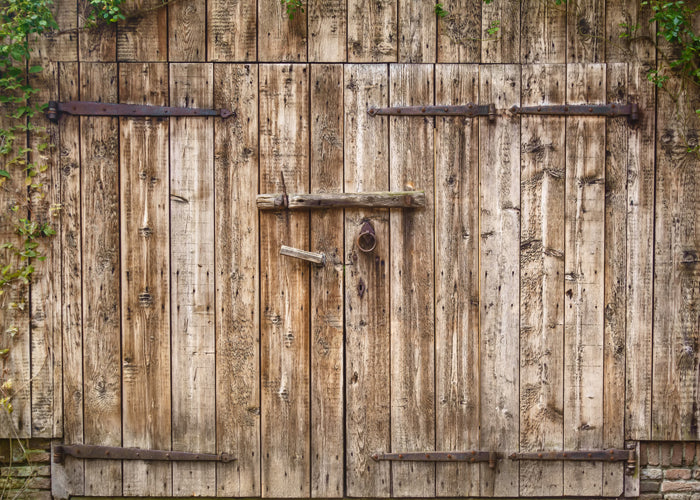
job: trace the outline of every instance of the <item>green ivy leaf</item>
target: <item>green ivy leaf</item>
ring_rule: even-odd
[[[2,177],[11,178],[11,176],[9,172],[5,170],[0,169],[0,176]]]

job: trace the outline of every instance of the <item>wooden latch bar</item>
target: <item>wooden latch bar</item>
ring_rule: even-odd
[[[282,245],[280,249],[280,254],[289,257],[295,258],[306,261],[321,267],[325,265],[326,259],[325,254],[312,252],[307,251],[283,245]]]
[[[425,206],[425,191],[403,191],[401,192],[379,192],[345,193],[292,194],[277,193],[271,194],[259,194],[256,201],[259,210],[275,210],[279,209],[300,210],[353,207],[392,208],[417,208]]]
[[[66,456],[84,459],[119,460],[142,460],[165,461],[193,461],[197,462],[210,461],[227,463],[237,459],[226,453],[216,454],[161,450],[153,450],[82,444],[74,444],[72,445],[54,445],[53,463],[63,463]]]
[[[472,463],[481,462],[488,462],[491,469],[495,468],[497,460],[503,457],[501,454],[489,451],[445,451],[441,452],[435,451],[429,451],[425,452],[380,453],[373,454],[371,458],[376,461],[408,461],[431,462],[468,462]]]
[[[370,108],[367,113],[371,116],[381,115],[402,116],[460,116],[467,117],[488,116],[491,121],[495,120],[496,116],[496,109],[494,104],[490,104],[480,105],[472,103],[464,105],[404,106],[376,108]]]
[[[599,116],[614,117],[627,116],[629,121],[634,122],[638,120],[639,116],[639,108],[637,103],[628,103],[624,104],[616,103],[610,104],[603,104],[551,105],[544,105],[520,107],[515,105],[509,109],[514,114],[566,116]]]
[[[235,112],[224,109],[209,109],[150,105],[142,105],[119,103],[108,103],[84,101],[76,101],[62,102],[50,101],[46,113],[49,120],[56,123],[62,113],[73,115],[88,116],[102,116],[163,117],[177,116],[181,117],[206,116],[220,116],[224,118],[235,116]]]

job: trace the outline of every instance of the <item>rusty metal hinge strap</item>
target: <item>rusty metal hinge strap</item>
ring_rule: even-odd
[[[567,116],[599,116],[614,117],[627,116],[629,121],[637,121],[639,117],[639,108],[637,103],[628,103],[624,104],[616,103],[611,104],[602,104],[554,105],[544,105],[520,107],[516,105],[511,107],[510,110],[513,114],[544,115]]]
[[[556,461],[593,461],[616,462],[625,461],[628,471],[634,471],[637,462],[636,451],[633,449],[609,449],[605,450],[582,450],[568,451],[546,452],[529,452],[513,453],[508,457],[512,460],[533,460]]]
[[[432,462],[489,462],[489,467],[494,468],[497,460],[503,457],[500,453],[485,451],[463,451],[435,452],[430,451],[428,452],[413,452],[391,453],[375,453],[370,457],[376,461],[409,461]]]
[[[367,113],[371,116],[381,115],[402,116],[462,116],[467,117],[488,116],[491,121],[496,118],[496,109],[494,104],[490,104],[480,105],[472,103],[464,105],[407,106],[388,107],[380,108],[370,108]]]
[[[54,446],[53,462],[62,464],[66,456],[85,459],[130,460],[178,461],[200,461],[231,462],[237,459],[226,453],[216,454],[161,450],[152,450],[136,448],[128,448],[94,445],[74,444],[72,445],[58,445]]]
[[[86,101],[76,101],[62,102],[50,101],[47,110],[47,118],[52,121],[57,121],[61,113],[65,113],[73,115],[92,116],[100,116],[165,117],[176,116],[180,117],[207,116],[220,116],[224,118],[235,116],[235,112],[224,109],[211,109],[133,104],[92,102]]]

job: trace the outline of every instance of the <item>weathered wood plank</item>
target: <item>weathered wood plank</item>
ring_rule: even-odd
[[[405,63],[428,63],[435,62],[437,54],[436,45],[436,31],[437,17],[434,12],[434,6],[432,2],[400,1],[398,11],[398,38],[399,42],[398,61]]]
[[[282,243],[307,250],[309,241],[309,214],[264,213],[260,215],[261,303],[262,465],[262,495],[268,497],[293,496],[310,496],[310,459],[309,308],[309,268],[307,263],[279,256],[279,248]],[[266,191],[282,191],[282,173],[287,189],[299,191],[309,189],[309,81],[307,65],[261,65],[259,82],[260,142],[260,189]]]
[[[175,1],[167,6],[168,12],[168,61],[173,62],[179,61],[186,62],[204,61],[206,56],[206,23],[207,7],[206,2],[190,1]]]
[[[303,5],[304,12],[299,8],[292,15],[292,20],[288,15],[284,3],[277,0],[258,0],[258,60],[262,62],[307,61],[307,19],[306,4]]]
[[[84,403],[83,407],[85,443],[120,447],[122,440],[121,398],[120,269],[119,236],[120,232],[119,175],[119,119],[112,117],[80,117],[81,146],[81,203],[83,271],[82,275],[84,340],[83,349]],[[82,99],[93,101],[118,102],[118,76],[116,63],[82,63],[80,70],[80,90]],[[117,461],[86,460],[85,465],[85,495],[122,495],[122,464]]]
[[[62,314],[63,422],[63,442],[83,443],[83,341],[82,318],[82,257],[80,155],[80,117],[66,116],[59,123],[59,156],[61,179],[61,226],[62,280]],[[63,100],[79,99],[78,63],[59,63],[59,97]],[[76,495],[84,494],[84,461],[67,457],[64,468],[65,474],[72,493]]]
[[[520,120],[503,111],[494,123],[480,117],[479,144],[480,153],[479,180],[480,204],[480,289],[481,293],[480,322],[480,418],[481,426],[480,449],[504,452],[518,449],[519,376],[518,319],[520,204]],[[480,98],[483,102],[494,102],[497,109],[507,108],[520,100],[520,70],[518,66],[494,65],[481,69]],[[518,494],[519,467],[517,462],[501,461],[494,471],[485,464],[481,464],[480,485],[482,496],[514,496]]]
[[[33,51],[31,65],[44,63],[49,61],[58,62],[78,61],[78,0],[55,0],[49,7],[58,25],[58,30],[46,33],[39,38],[29,41]]]
[[[637,125],[628,129],[627,182],[627,269],[626,276],[627,292],[626,315],[626,385],[625,438],[632,440],[651,439],[652,373],[653,288],[654,278],[654,208],[655,186],[655,85],[646,78],[648,66],[644,64],[634,63],[629,65],[629,95],[636,99],[641,109],[640,120]]]
[[[308,56],[310,62],[342,62],[346,61],[347,23],[347,0],[308,0],[308,21],[309,39]]]
[[[665,91],[658,91],[656,193],[654,284],[652,426],[652,439],[665,440],[699,439],[698,421],[700,417],[697,346],[700,339],[697,320],[700,313],[700,302],[697,291],[700,287],[700,233],[697,222],[700,218],[700,206],[698,192],[700,162],[696,153],[688,153],[688,145],[696,146],[699,130],[694,110],[700,108],[700,93],[692,85],[680,89],[677,81],[669,81]]]
[[[257,56],[257,0],[208,0],[207,5],[207,59],[211,61],[254,61]]]
[[[434,153],[433,119],[392,117],[390,121],[390,187],[397,190],[411,184],[426,190],[426,208],[416,211],[394,210],[390,217],[391,260],[390,264],[391,296],[391,420],[392,452],[433,450],[435,444],[434,350],[434,273],[433,234],[434,210],[433,201],[434,179],[433,167]],[[432,104],[434,79],[433,67],[429,65],[391,65],[390,70],[390,106]],[[392,486],[394,496],[435,496],[435,463],[392,463]]]
[[[478,197],[478,120],[458,117],[437,117],[436,122],[435,145],[436,162],[435,169],[435,259],[436,273],[435,294],[436,450],[477,450],[479,445],[479,388],[479,327],[478,228],[479,224]],[[479,81],[478,66],[438,65],[436,69],[436,103],[456,105],[478,101]],[[462,496],[479,495],[479,464],[444,464],[436,464],[436,496]]]
[[[285,202],[285,193],[263,194],[258,195],[255,199],[259,210],[279,210],[283,208],[291,210],[327,209],[332,207],[337,208],[416,208],[425,206],[425,191],[402,191],[388,192],[337,193],[287,194]],[[287,208],[283,205],[288,202]]]
[[[175,117],[170,119],[170,258],[171,300],[172,436],[174,450],[209,453],[214,452],[216,447],[215,424],[215,350],[214,221],[214,178],[213,155],[214,119],[209,117]],[[170,64],[170,101],[172,105],[211,108],[213,104],[213,68],[211,64],[183,64]],[[215,463],[174,463],[173,468],[173,495],[211,496],[215,494]]]
[[[332,210],[311,213],[311,251],[325,253],[326,266],[311,268],[311,424],[312,428],[311,453],[311,494],[315,497],[343,497],[344,491],[344,368],[343,364],[344,346],[343,274],[344,250],[343,210]],[[311,84],[310,171],[310,191],[315,192],[337,192],[343,190],[343,82],[343,65],[313,65],[310,74]]]
[[[348,22],[347,30],[348,58],[349,62],[396,62],[398,53],[397,15],[398,9],[397,0],[348,0],[347,12]]]
[[[631,2],[624,0],[605,0],[605,34],[606,38],[605,51],[605,62],[641,62],[654,63],[656,56],[655,35],[655,24],[649,22],[652,16],[652,8],[642,2]]]
[[[122,367],[123,385],[122,390],[123,446],[156,449],[171,449],[170,312],[168,141],[168,120],[159,118],[120,118],[120,190],[121,214]],[[119,68],[119,96],[121,101],[165,105],[168,100],[168,69],[166,64],[121,64]],[[123,467],[123,494],[128,495],[170,495],[172,488],[172,465],[164,462],[124,462]]]
[[[214,68],[214,106],[237,110],[241,118],[236,120],[223,120],[215,124],[214,137],[216,277],[216,380],[217,451],[230,453],[238,459],[234,464],[218,464],[217,469],[217,496],[260,496],[260,429],[259,306],[258,213],[253,203],[258,187],[258,65],[230,65],[216,64]]]
[[[527,452],[563,450],[564,312],[563,308],[565,228],[564,217],[565,171],[565,118],[552,116],[522,116],[521,121],[521,173],[520,295],[520,451]],[[566,87],[566,65],[523,65],[521,103],[525,106],[564,104]],[[563,494],[563,464],[532,461],[525,461],[520,464],[520,496],[558,496]]]
[[[577,0],[576,2],[566,3],[567,13],[567,62],[576,63],[594,63],[604,61],[605,53],[605,0]]]
[[[390,290],[388,276],[389,244],[389,213],[387,209],[357,209],[345,209],[345,230],[346,268],[345,281],[346,379],[346,442],[345,459],[347,495],[355,497],[390,496],[390,462],[374,462],[370,457],[372,453],[391,449],[390,424],[390,398],[387,392],[390,382],[390,334],[388,314],[390,299]],[[389,188],[389,159],[388,116],[369,117],[366,110],[369,105],[388,105],[388,74],[386,65],[346,65],[344,79],[344,106],[345,192],[354,192]],[[356,242],[361,226],[366,221],[370,221],[375,231],[377,246],[368,256],[357,248]]]
[[[524,0],[521,7],[522,18],[521,23],[521,51],[520,56],[522,64],[535,63],[566,63],[567,35],[567,3],[562,1],[559,6],[556,1]]]
[[[116,60],[117,38],[117,26],[112,23],[102,23],[90,29],[80,29],[77,34],[79,46],[79,57],[81,62],[110,62]],[[78,0],[78,24],[79,28],[84,28],[87,22],[87,18],[93,10],[93,7],[89,0]]]
[[[117,56],[119,61],[166,61],[168,56],[168,40],[167,17],[168,12],[161,0],[135,0],[125,12],[129,15],[126,21],[120,22],[117,29]],[[129,14],[141,13],[133,17]],[[137,100],[137,95],[132,97]]]
[[[438,17],[437,30],[437,62],[450,63],[462,63],[479,62],[481,58],[481,8],[482,2],[476,2],[472,0],[446,0],[442,2],[444,10],[450,13],[444,17]]]
[[[626,118],[607,119],[605,133],[605,162],[604,267],[604,318],[603,425],[603,448],[624,448],[625,372],[627,263],[626,258],[627,221],[628,137],[629,124]],[[606,102],[620,102],[626,99],[629,87],[627,65],[620,63],[606,65]],[[603,484],[602,491],[604,496],[622,496],[624,485],[624,463],[603,463]]]
[[[489,3],[483,3],[482,8],[481,33],[481,61],[488,63],[516,63],[520,61],[521,25],[520,21],[521,7],[520,3],[509,0],[494,0]]]
[[[605,117],[566,117],[567,153],[565,216],[566,221],[565,276],[565,320],[564,449],[601,449],[603,445],[603,415],[604,323],[604,311],[605,133]],[[575,64],[567,67],[567,102],[571,104],[605,102],[605,65]],[[564,495],[600,495],[602,491],[602,463],[564,463]]]

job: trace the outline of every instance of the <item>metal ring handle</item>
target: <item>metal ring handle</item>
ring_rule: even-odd
[[[357,243],[358,247],[362,252],[367,253],[372,252],[376,247],[376,236],[375,231],[370,221],[365,221],[362,225],[357,239]]]

